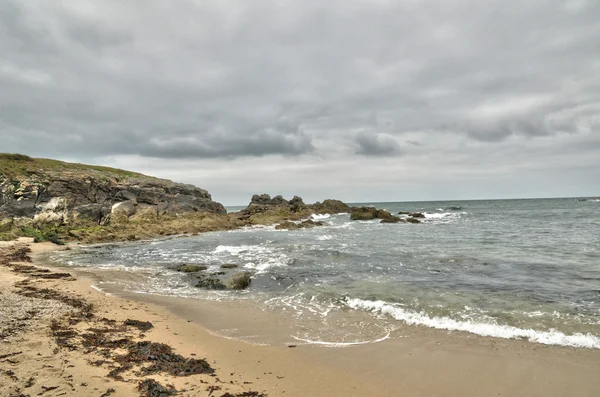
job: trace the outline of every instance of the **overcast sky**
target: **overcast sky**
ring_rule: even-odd
[[[93,1],[5,0],[0,1],[0,151],[125,168],[198,185],[210,191],[215,199],[227,205],[246,204],[253,193],[300,195],[310,202],[330,197],[351,201],[379,201],[600,195],[600,1],[414,0],[272,0]]]

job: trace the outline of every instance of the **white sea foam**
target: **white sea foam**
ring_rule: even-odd
[[[329,342],[325,341],[315,340],[306,339],[291,335],[293,339],[304,342],[308,344],[312,344],[321,345],[329,347],[347,347],[351,346],[368,344],[381,342],[389,338],[391,332],[387,332],[385,336],[374,340],[361,341],[351,342]]]
[[[424,213],[426,219],[440,219],[454,214],[447,212],[445,213]]]
[[[322,220],[330,218],[332,216],[329,214],[314,214],[310,216],[314,220]]]
[[[322,235],[317,237],[317,240],[322,241],[332,240],[334,238],[333,235],[329,234],[325,234],[327,235]]]
[[[97,291],[102,293],[107,296],[112,296],[112,294],[107,292],[102,289],[97,285],[91,285],[91,288]]]
[[[244,261],[243,267],[256,270],[260,273],[265,271],[269,268],[287,266],[291,259],[286,255],[273,247],[262,245],[244,245],[238,246],[220,245],[212,252],[215,256],[220,257],[235,256],[239,260]]]
[[[567,335],[557,330],[541,331],[530,329],[523,329],[511,326],[463,321],[459,321],[446,317],[431,317],[423,313],[412,312],[401,307],[384,301],[369,301],[358,299],[348,299],[346,303],[351,308],[364,310],[379,314],[389,315],[395,319],[411,325],[421,325],[433,328],[454,331],[462,331],[484,336],[511,339],[525,338],[529,341],[549,345],[559,345],[564,346],[600,349],[600,337],[590,334],[576,333],[572,335]]]

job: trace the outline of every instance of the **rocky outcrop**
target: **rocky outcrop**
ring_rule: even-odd
[[[405,218],[398,217],[393,215],[387,211],[375,208],[376,207],[354,207],[351,211],[351,220],[366,220],[381,219],[380,223],[421,223],[421,221],[415,217],[410,216]]]
[[[193,186],[114,169],[73,164],[41,159],[9,160],[0,158],[0,214],[0,218],[22,218],[31,219],[39,223],[70,224],[88,222],[99,224],[108,224],[115,221],[143,218],[157,218],[165,216],[179,216],[189,213],[202,212],[225,214],[225,209],[220,203],[213,201],[209,193],[205,190]]]
[[[319,221],[314,221],[310,219],[298,223],[289,221],[285,221],[275,226],[275,230],[294,230],[306,228],[312,228],[325,225],[325,222]]]
[[[341,201],[328,199],[314,204],[305,204],[301,197],[295,196],[289,201],[279,195],[272,198],[267,194],[257,194],[252,196],[250,203],[246,208],[236,213],[230,214],[231,218],[243,225],[255,225],[260,224],[265,225],[280,224],[278,227],[282,229],[295,229],[305,227],[317,226],[318,224],[312,224],[304,223],[300,226],[291,222],[307,218],[314,214],[329,214],[346,213],[350,211],[350,207]],[[291,221],[289,223],[282,224],[285,221]]]
[[[390,221],[399,220],[400,218],[396,217],[387,211],[385,210],[378,209],[374,207],[357,207],[352,209],[350,214],[351,220],[367,220],[378,219]]]

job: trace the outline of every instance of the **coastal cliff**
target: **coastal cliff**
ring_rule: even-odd
[[[190,185],[152,177],[137,173],[112,168],[69,163],[47,159],[36,159],[16,154],[0,154],[0,233],[5,233],[4,239],[22,234],[33,228],[43,232],[52,227],[54,234],[66,234],[76,238],[87,229],[100,226],[131,225],[151,222],[158,224],[180,218],[192,217],[203,214],[200,218],[211,216],[224,216],[226,212],[222,204],[212,200],[211,196],[206,190]],[[129,233],[130,239],[136,238],[135,234]]]

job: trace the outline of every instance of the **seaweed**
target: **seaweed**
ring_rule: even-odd
[[[147,341],[143,341],[127,345],[128,354],[116,356],[116,361],[122,364],[128,364],[130,363],[141,364],[149,362],[153,364],[151,366],[142,368],[142,372],[146,374],[151,374],[161,372],[165,372],[175,376],[187,376],[195,374],[210,374],[214,373],[214,369],[210,366],[206,360],[200,359],[187,359],[180,355],[173,352],[172,347],[165,344]]]
[[[175,395],[177,391],[174,387],[169,385],[165,386],[162,385],[158,382],[152,379],[146,379],[138,384],[138,389],[141,393],[141,397],[167,397]]]
[[[134,367],[130,364],[126,364],[128,365],[122,365],[110,371],[107,375],[107,377],[109,377],[119,381],[124,381],[124,379],[121,375],[122,373],[127,371],[133,368]]]
[[[114,393],[115,393],[115,389],[111,388],[108,388],[106,392],[101,395],[100,397],[107,397]]]
[[[143,332],[145,332],[153,328],[153,324],[152,323],[148,321],[144,321],[129,319],[127,319],[124,323],[124,325],[134,327]]]

